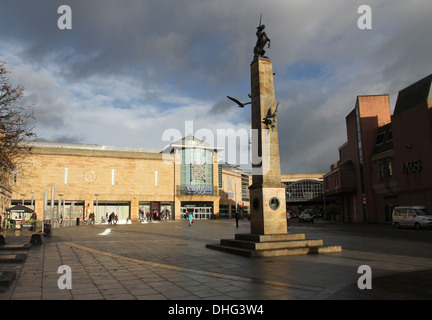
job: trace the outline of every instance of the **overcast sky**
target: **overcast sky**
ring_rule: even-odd
[[[357,95],[390,94],[392,113],[398,91],[432,73],[431,55],[432,49],[432,2],[428,0],[265,0],[66,0],[62,1],[0,0],[0,59],[7,62],[12,82],[26,87],[23,103],[34,104],[36,132],[39,140],[83,143],[125,147],[162,148],[168,145],[170,132],[206,134],[205,138],[211,140],[210,131],[214,136],[213,146],[224,144],[217,139],[217,131],[248,132],[250,125],[250,104],[241,110],[226,98],[227,94],[247,102],[250,91],[250,65],[256,40],[256,30],[261,12],[272,45],[265,53],[273,62],[276,101],[280,101],[278,119],[282,174],[328,172],[331,164],[338,160],[338,149],[346,140],[345,116],[354,108]],[[63,15],[56,12],[61,4],[69,5],[72,11],[72,29],[59,30],[58,21]],[[358,20],[364,15],[357,10],[362,5],[369,5],[372,11],[372,29],[359,30]]]

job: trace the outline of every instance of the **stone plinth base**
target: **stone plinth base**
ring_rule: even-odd
[[[262,235],[258,234],[236,234],[234,239],[224,239],[220,240],[220,244],[207,244],[206,247],[208,248],[249,257],[266,257],[273,256],[294,255],[311,254],[334,253],[341,252],[342,248],[339,246],[324,246],[322,240],[306,240],[304,234],[287,234]]]
[[[285,196],[286,188],[283,184],[283,188],[279,186],[275,187],[263,187],[261,186],[257,187],[251,186],[249,189],[250,195],[250,199],[252,199],[252,204],[250,210],[251,229],[250,230],[251,234],[269,235],[276,234],[285,234],[287,231],[286,204]]]
[[[0,287],[9,287],[13,280],[15,279],[16,273],[15,271],[0,271]]]

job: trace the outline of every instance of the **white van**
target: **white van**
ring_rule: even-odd
[[[395,207],[393,211],[392,218],[393,224],[396,228],[405,227],[413,227],[419,229],[428,227],[432,227],[432,217],[431,213],[427,212],[424,206],[402,206],[400,207]]]

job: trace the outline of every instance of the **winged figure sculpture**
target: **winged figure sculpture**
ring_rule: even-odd
[[[279,102],[278,102],[275,108],[274,112],[272,112],[271,107],[269,107],[267,115],[263,120],[263,121],[261,122],[265,124],[267,129],[272,129],[275,127],[276,117],[277,115]]]

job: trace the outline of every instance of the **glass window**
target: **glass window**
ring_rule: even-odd
[[[310,200],[322,196],[323,192],[323,183],[318,181],[310,180],[303,180],[295,182],[289,183],[288,182],[286,190],[287,200]]]
[[[384,178],[385,175],[384,170],[384,165],[385,164],[381,163],[379,165],[379,176],[380,178]]]
[[[376,145],[379,145],[383,143],[384,142],[385,132],[382,132],[378,134],[376,138]]]
[[[213,185],[212,177],[213,179],[213,152],[205,149],[194,149],[183,149],[181,159],[182,157],[181,170],[181,185]]]
[[[393,175],[392,168],[392,163],[390,160],[387,164],[388,171],[388,175],[391,176]]]

